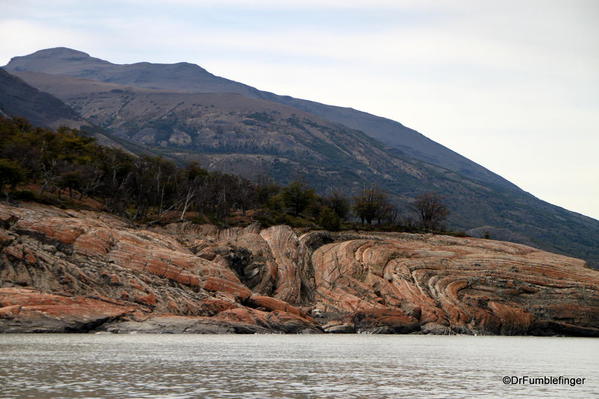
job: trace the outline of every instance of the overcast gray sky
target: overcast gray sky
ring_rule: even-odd
[[[215,74],[273,92],[354,108],[394,119],[498,173],[541,199],[599,219],[599,0],[511,0],[493,1],[471,0],[362,0],[263,0],[176,0],[76,1],[0,0],[0,65],[6,64],[12,56],[28,54],[42,48],[67,46],[116,63],[185,61],[197,63]]]

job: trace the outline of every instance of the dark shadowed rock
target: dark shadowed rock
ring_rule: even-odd
[[[80,127],[84,122],[81,117],[74,112],[70,107],[57,98],[47,93],[41,91],[29,85],[19,78],[10,74],[4,70],[0,68],[0,115],[7,117],[20,117],[25,118],[34,125],[46,127],[58,127],[62,125],[72,127]]]
[[[114,303],[114,301],[61,295],[46,294],[32,289],[18,288],[0,288],[0,332],[7,333],[42,332],[48,333],[61,332],[87,332],[95,329],[105,323],[115,319],[121,318],[134,312],[137,307],[122,303]]]

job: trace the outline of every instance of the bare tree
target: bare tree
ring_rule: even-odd
[[[334,211],[334,213],[338,216],[340,220],[346,220],[350,212],[350,202],[346,196],[342,192],[338,190],[332,190],[329,196],[325,197],[324,201],[327,206]]]
[[[428,192],[418,196],[413,204],[413,208],[417,213],[421,227],[428,231],[440,230],[449,213],[448,209],[443,202],[443,198],[439,195],[432,192]]]
[[[354,205],[353,209],[355,213],[361,220],[362,224],[367,223],[370,225],[373,221],[377,220],[379,224],[386,220],[389,220],[393,215],[395,211],[393,206],[390,202],[386,193],[376,187],[371,187],[363,190],[362,193],[354,198]]]

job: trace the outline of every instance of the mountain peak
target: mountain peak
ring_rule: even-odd
[[[6,70],[17,72],[27,71],[34,72],[46,72],[62,74],[68,74],[64,67],[68,65],[80,67],[83,66],[88,67],[92,65],[99,66],[112,65],[107,61],[95,58],[84,52],[64,47],[57,47],[40,50],[28,55],[13,57],[5,67]]]
[[[187,62],[170,63],[166,64],[159,63],[141,62],[129,64],[114,64],[108,61],[93,57],[84,52],[64,47],[57,47],[37,51],[31,54],[12,58],[10,62],[4,67],[7,71],[15,73],[26,72],[40,72],[48,74],[61,75],[144,88],[191,92],[216,92],[239,93],[249,95],[256,90],[245,85],[222,78],[213,75],[199,65]]]
[[[144,62],[139,62],[131,64],[114,64],[108,61],[90,56],[88,53],[65,47],[57,47],[40,50],[28,55],[13,57],[4,68],[11,72],[39,72],[71,76],[88,79],[128,84],[141,83],[150,78],[155,79],[180,80],[184,81],[181,87],[176,88],[185,90],[188,85],[187,81],[201,81],[204,86],[207,80],[219,80],[219,89],[226,80],[215,77],[199,65],[187,62],[182,62],[167,64]],[[239,85],[231,82],[235,86]],[[116,73],[119,77],[115,78]],[[233,89],[229,91],[237,91]]]
[[[91,58],[89,54],[81,51],[65,47],[54,47],[56,48],[51,48],[39,50],[27,56],[27,57],[46,58],[71,58],[75,57],[80,59]],[[16,58],[22,58],[20,57],[13,57]]]

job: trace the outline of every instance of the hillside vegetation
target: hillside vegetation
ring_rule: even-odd
[[[0,190],[4,191],[7,199],[21,199],[52,203],[64,207],[84,207],[99,208],[138,222],[164,222],[190,219],[196,222],[224,225],[246,225],[257,221],[266,226],[274,224],[287,224],[297,227],[321,228],[335,230],[354,228],[387,230],[440,231],[446,213],[437,213],[443,217],[431,224],[429,218],[422,216],[420,225],[411,219],[401,218],[385,192],[375,187],[365,188],[361,194],[351,199],[334,190],[327,195],[319,195],[305,183],[297,181],[285,186],[278,185],[266,179],[260,182],[253,182],[235,175],[207,171],[194,162],[181,167],[161,157],[131,155],[119,149],[98,145],[93,137],[86,136],[74,129],[64,127],[55,130],[34,127],[22,118],[0,118]],[[36,187],[32,190],[17,188]]]

